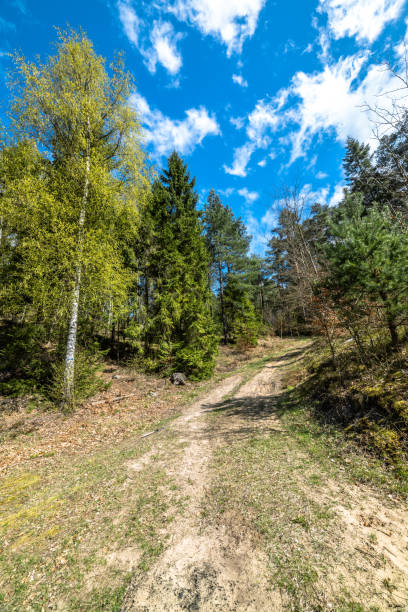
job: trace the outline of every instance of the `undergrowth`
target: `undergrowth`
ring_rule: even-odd
[[[335,364],[325,348],[317,342],[305,361],[306,375],[299,388],[300,392],[305,400],[313,402],[315,415],[321,423],[334,425],[341,428],[348,437],[375,454],[400,473],[402,478],[408,478],[407,462],[408,458],[408,342],[402,343],[396,352],[381,344],[374,345],[364,360],[351,341],[339,344]]]

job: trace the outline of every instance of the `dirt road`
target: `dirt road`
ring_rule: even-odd
[[[269,436],[274,432],[282,434],[282,424],[275,409],[281,389],[282,370],[297,357],[297,353],[289,352],[280,359],[272,361],[246,382],[240,374],[229,377],[220,383],[202,400],[192,405],[171,425],[176,442],[184,445],[182,456],[173,457],[170,447],[165,467],[169,476],[177,481],[186,499],[186,509],[170,524],[167,549],[148,573],[138,572],[134,577],[122,604],[122,612],[231,611],[267,611],[291,610],[290,601],[284,591],[276,586],[271,579],[270,559],[253,538],[239,536],[239,525],[232,531],[227,522],[204,521],[206,492],[210,484],[210,463],[215,450],[256,437]],[[337,499],[335,530],[344,533],[343,551],[358,564],[364,563],[363,573],[349,578],[345,575],[343,566],[330,574],[335,583],[340,574],[352,593],[363,593],[359,586],[361,580],[376,584],[372,597],[373,609],[408,609],[407,575],[408,541],[408,512],[404,509],[388,508],[373,494],[350,485],[347,490],[335,482],[326,482],[326,486]],[[375,527],[371,521],[370,530],[358,519],[368,507],[372,515],[381,515],[380,538],[371,541],[371,558],[363,554],[361,563],[354,553],[356,549],[365,550],[367,539]],[[144,470],[151,458],[141,458]],[[387,560],[378,566],[377,557]],[[341,609],[332,607],[326,599],[327,609]],[[366,608],[344,608],[344,610],[362,610]],[[386,589],[387,579],[393,588]],[[385,591],[390,597],[382,596],[380,591]],[[353,507],[349,505],[350,498],[354,500]],[[384,543],[384,533],[389,535]],[[229,414],[224,414],[227,405]]]

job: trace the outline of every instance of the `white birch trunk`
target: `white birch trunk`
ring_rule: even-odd
[[[88,198],[89,188],[90,156],[89,139],[88,134],[85,175],[84,188],[79,219],[78,244],[78,261],[75,273],[75,282],[71,306],[71,312],[67,340],[64,375],[63,396],[63,404],[68,408],[72,407],[74,400],[74,383],[75,361],[76,344],[78,321],[78,316],[82,268],[83,232],[86,215],[86,207]],[[88,121],[88,132],[89,130],[89,119]]]

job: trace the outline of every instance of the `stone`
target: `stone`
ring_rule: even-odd
[[[171,375],[170,380],[172,384],[177,385],[186,385],[187,381],[187,380],[186,376],[182,373],[178,372],[176,372]]]

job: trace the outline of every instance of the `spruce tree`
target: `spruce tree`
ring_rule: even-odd
[[[233,274],[229,276],[224,296],[227,325],[227,330],[229,341],[241,345],[243,349],[252,346],[256,346],[258,338],[259,328],[259,322],[249,292],[239,276]]]
[[[170,370],[181,370],[195,380],[211,374],[214,368],[217,340],[210,312],[211,295],[208,279],[209,258],[202,232],[203,228],[197,208],[198,196],[194,190],[195,178],[191,179],[186,165],[177,153],[173,152],[168,160],[168,167],[154,184],[148,212],[153,233],[150,262],[148,272],[153,289],[148,320],[145,332],[146,355],[160,367],[165,367]]]

